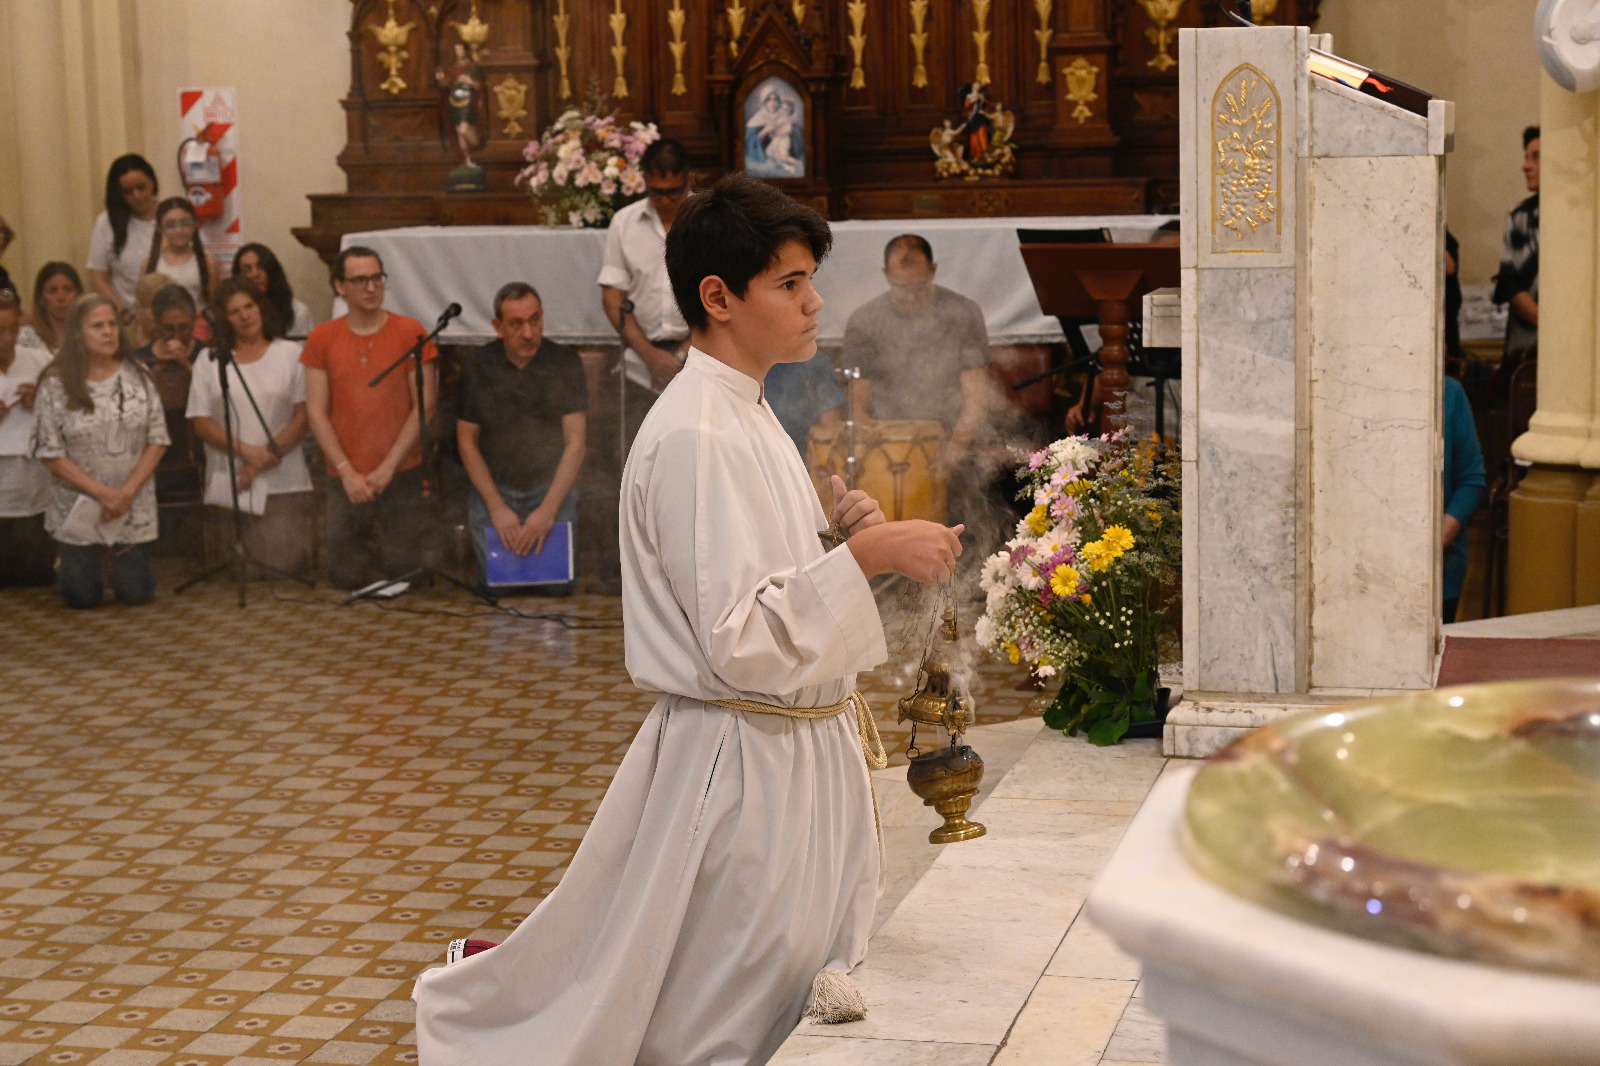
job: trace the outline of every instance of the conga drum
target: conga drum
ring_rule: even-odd
[[[856,485],[879,502],[888,520],[921,519],[944,523],[947,512],[946,485],[934,475],[945,442],[942,424],[932,420],[861,421],[856,424],[857,472]],[[844,422],[812,426],[808,442],[807,465],[825,512],[831,511],[833,497],[830,479],[833,474],[847,480],[848,436]]]

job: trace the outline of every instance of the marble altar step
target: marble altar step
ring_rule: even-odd
[[[854,975],[870,1007],[865,1021],[830,1027],[802,1023],[771,1061],[777,1066],[944,1066],[1147,1063],[1164,1060],[1164,1031],[1144,1010],[1138,994],[1138,967],[1078,914],[1093,881],[1165,765],[1159,742],[1149,739],[1102,750],[1028,720],[975,728],[969,741],[985,758],[987,779],[973,812],[989,828],[986,837],[949,846],[928,845],[925,836],[940,820],[905,788],[903,766],[875,774],[886,848],[886,876],[869,955]]]

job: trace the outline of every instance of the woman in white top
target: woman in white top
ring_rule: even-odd
[[[91,235],[87,264],[93,289],[111,301],[124,325],[133,321],[134,287],[143,269],[156,228],[155,219],[159,193],[159,184],[154,169],[141,155],[127,154],[116,159],[109,169],[105,191],[105,209],[96,219]]]
[[[248,278],[232,277],[218,283],[215,309],[220,335],[211,352],[195,364],[186,413],[196,436],[206,444],[205,502],[213,508],[231,510],[234,497],[229,481],[227,436],[216,348],[232,348],[233,362],[228,369],[229,403],[241,525],[246,551],[256,560],[286,574],[297,574],[309,564],[307,527],[312,487],[302,445],[308,423],[304,375],[299,359],[300,345],[278,337],[274,318],[263,313],[265,298]],[[233,529],[231,512],[211,511],[212,536],[231,542]]]
[[[28,455],[34,420],[33,409],[38,376],[50,361],[50,353],[41,348],[17,347],[21,309],[11,290],[0,291],[0,585],[49,585],[53,579],[55,552],[42,518],[48,501],[49,475],[40,463]]]
[[[103,596],[105,555],[110,554],[112,588],[120,602],[131,605],[147,603],[157,591],[150,547],[158,535],[157,505],[152,475],[170,442],[157,387],[130,349],[109,298],[94,293],[80,298],[69,316],[61,350],[41,374],[36,393],[32,452],[52,474],[45,520],[60,557],[56,585],[69,608],[97,607]]]
[[[191,204],[184,197],[173,197],[161,202],[156,213],[156,229],[144,268],[145,273],[162,273],[189,291],[199,306],[209,302],[219,271],[215,259],[206,253],[198,228],[198,219]]]
[[[22,327],[16,342],[19,347],[39,349],[52,356],[60,349],[67,317],[76,301],[83,293],[82,282],[75,268],[66,262],[52,261],[44,264],[37,274],[33,290],[33,310],[30,323]]]
[[[307,305],[295,297],[282,265],[270,248],[258,242],[252,242],[243,246],[235,255],[232,274],[247,278],[254,283],[264,296],[268,311],[276,315],[281,334],[289,340],[304,341],[316,324]]]

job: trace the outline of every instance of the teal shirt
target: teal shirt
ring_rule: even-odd
[[[1444,380],[1444,449],[1443,482],[1444,511],[1462,524],[1462,530],[1443,553],[1443,599],[1454,599],[1460,596],[1468,565],[1468,535],[1466,527],[1485,495],[1486,484],[1484,463],[1470,404],[1464,389],[1458,380],[1447,376]]]

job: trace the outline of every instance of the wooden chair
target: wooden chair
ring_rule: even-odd
[[[1506,576],[1509,545],[1509,498],[1526,472],[1526,465],[1510,456],[1509,444],[1526,431],[1537,406],[1537,349],[1531,349],[1507,380],[1506,439],[1507,453],[1502,462],[1500,471],[1488,491],[1488,544],[1481,618],[1497,617],[1504,614],[1506,602]]]

